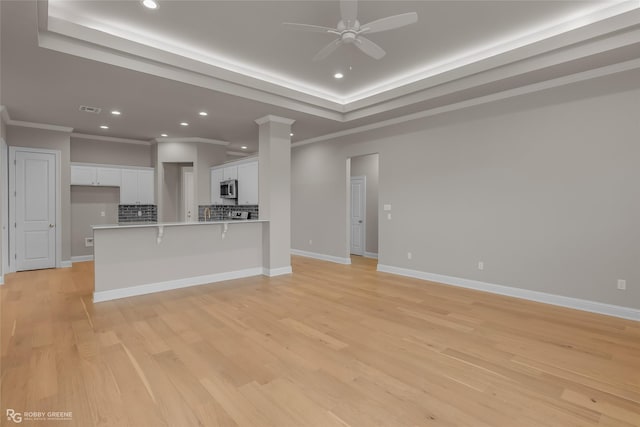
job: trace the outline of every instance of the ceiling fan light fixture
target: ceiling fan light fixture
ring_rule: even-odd
[[[382,48],[372,41],[364,37],[363,35],[396,29],[418,22],[418,16],[416,12],[412,12],[389,16],[361,25],[357,18],[358,6],[357,0],[340,0],[340,12],[341,18],[336,27],[334,28],[298,23],[283,23],[284,27],[294,30],[332,34],[338,37],[321,49],[311,60],[320,61],[327,57],[342,45],[352,44],[365,54],[376,60],[382,59],[386,53]]]
[[[158,5],[156,1],[154,0],[142,0],[142,2],[141,2],[146,8],[154,10],[158,8]]]

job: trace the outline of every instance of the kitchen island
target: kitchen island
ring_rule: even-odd
[[[95,276],[94,302],[98,302],[203,284],[264,274],[270,276],[291,273],[290,266],[277,269],[269,269],[265,267],[264,241],[269,232],[269,220],[229,220],[219,221],[176,223],[155,223],[103,225],[93,227]]]

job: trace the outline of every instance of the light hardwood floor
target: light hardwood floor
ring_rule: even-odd
[[[19,411],[73,411],[72,421],[25,422],[21,425],[82,426],[293,426],[467,426],[471,427],[570,426],[640,426],[640,323],[425,282],[376,272],[375,261],[356,257],[351,267],[294,256],[293,275],[274,278],[257,277],[96,304],[91,303],[93,263],[79,263],[68,269],[26,272],[6,276],[6,284],[1,287],[1,405],[3,425],[15,425],[4,416],[7,407]]]

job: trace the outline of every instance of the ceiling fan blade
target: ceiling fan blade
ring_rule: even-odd
[[[286,22],[282,24],[285,28],[292,30],[312,32],[328,33],[337,34],[338,32],[333,28],[326,27],[306,24],[294,23],[288,23]]]
[[[322,49],[313,57],[313,61],[318,61],[323,59],[330,55],[333,51],[334,51],[343,43],[341,38],[339,38],[330,43]]]
[[[362,32],[371,33],[385,31],[401,27],[415,23],[418,19],[418,16],[416,12],[412,12],[408,13],[402,14],[382,18],[361,26]]]
[[[341,18],[343,22],[347,27],[351,27],[357,18],[357,13],[358,7],[357,0],[341,0],[340,3]]]
[[[375,59],[380,59],[385,56],[386,52],[379,46],[370,40],[360,36],[356,39],[355,46],[359,48],[361,51]]]

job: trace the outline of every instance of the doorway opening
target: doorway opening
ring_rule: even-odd
[[[161,210],[163,222],[192,222],[198,220],[198,213],[196,203],[195,170],[193,162],[163,162],[164,179],[159,190],[162,192],[162,205]]]
[[[351,157],[348,161],[349,166],[348,205],[348,238],[350,254],[371,258],[378,258],[378,203],[379,161],[379,155],[378,153]]]

